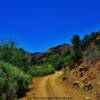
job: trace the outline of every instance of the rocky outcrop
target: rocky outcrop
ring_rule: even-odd
[[[69,54],[72,48],[71,45],[67,44],[63,44],[49,49],[48,48],[48,53],[54,53],[52,52],[57,53],[58,53],[63,56],[64,55],[68,54],[68,52]]]

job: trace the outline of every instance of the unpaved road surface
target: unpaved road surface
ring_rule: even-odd
[[[61,76],[62,72],[61,71],[57,72],[55,74],[46,76],[45,77],[35,78],[37,79],[33,78],[33,83],[31,87],[31,90],[25,95],[27,96],[19,100],[88,100],[84,98],[86,97],[86,95],[82,95],[79,91],[74,90],[71,88],[66,86],[59,81],[58,77]],[[93,99],[88,99],[91,100],[95,100]]]

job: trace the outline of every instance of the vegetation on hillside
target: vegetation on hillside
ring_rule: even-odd
[[[46,65],[44,68],[44,65],[40,65],[40,64],[36,66],[42,66],[37,68],[33,65],[33,63],[32,58],[30,54],[24,50],[25,49],[19,48],[17,47],[15,42],[13,41],[8,41],[6,42],[1,44],[0,47],[0,76],[1,74],[0,81],[0,100],[14,100],[25,95],[25,93],[29,86],[32,80],[32,76],[41,76],[51,74],[55,72],[54,66],[53,68],[51,65]]]
[[[26,90],[27,90],[30,83],[31,83],[33,75],[34,76],[42,76],[54,73],[56,71],[54,70],[59,70],[64,67],[68,67],[70,69],[76,68],[82,61],[84,52],[85,51],[92,47],[97,48],[98,51],[100,51],[100,32],[93,32],[92,34],[88,35],[86,35],[82,40],[78,35],[74,35],[71,40],[73,44],[66,46],[66,44],[65,43],[62,47],[61,45],[54,48],[50,49],[50,51],[41,55],[41,54],[38,55],[34,57],[29,53],[24,50],[25,49],[19,48],[17,47],[15,42],[14,41],[10,41],[0,44],[0,83],[0,100],[15,100],[20,97],[24,95]]]
[[[42,76],[52,74],[55,72],[55,68],[51,65],[42,65],[40,66],[35,66],[29,71],[29,75],[30,74],[33,76]]]
[[[22,96],[25,90],[31,82],[32,77],[29,75],[25,73],[16,67],[7,63],[5,63],[1,61],[0,62],[0,100],[13,100],[17,98],[18,97]]]

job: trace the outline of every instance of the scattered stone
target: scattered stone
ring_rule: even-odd
[[[67,77],[63,76],[65,77],[62,77],[63,82],[64,81],[67,80]]]
[[[88,82],[88,83],[84,85],[84,89],[87,91],[94,89],[93,88],[93,86],[91,82]]]
[[[74,81],[73,87],[80,88],[80,84],[77,80],[75,83]]]

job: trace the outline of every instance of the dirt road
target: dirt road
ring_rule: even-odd
[[[69,87],[64,86],[59,80],[58,77],[63,73],[59,71],[59,72],[54,73],[56,74],[46,76],[44,77],[33,79],[33,84],[30,91],[27,93],[26,97],[25,97],[20,100],[86,100],[84,95],[80,95],[79,91],[76,91]]]

